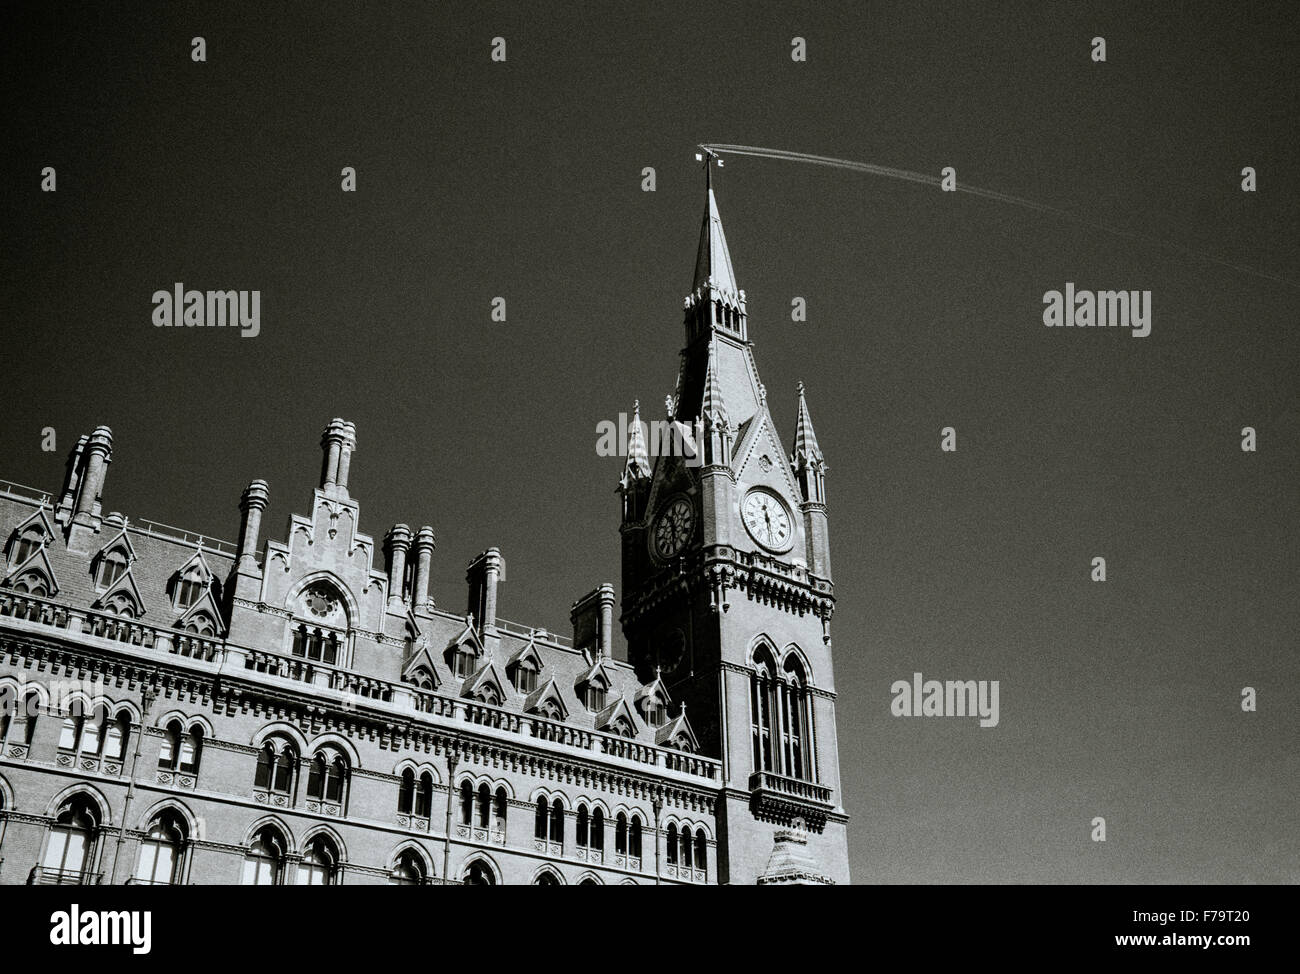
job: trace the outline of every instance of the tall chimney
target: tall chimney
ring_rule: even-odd
[[[112,456],[112,432],[107,426],[99,426],[89,437],[85,446],[86,457],[79,485],[79,492],[74,515],[77,519],[86,520],[99,516],[99,501],[105,480],[107,468]]]
[[[472,613],[479,626],[480,632],[495,632],[496,620],[498,585],[504,573],[504,561],[498,548],[489,548],[470,563],[467,572],[467,580],[469,584],[469,602],[468,611]]]
[[[348,498],[348,482],[351,458],[356,446],[356,433],[354,424],[350,422],[337,421],[343,423],[342,435],[336,478],[336,485],[340,494]]]
[[[321,443],[324,455],[323,460],[321,489],[330,496],[335,496],[339,475],[339,469],[344,443],[348,435],[347,423],[339,418],[334,418],[323,433]]]
[[[431,563],[432,554],[436,547],[436,542],[433,530],[430,526],[422,526],[415,536],[416,564],[414,590],[412,602],[414,609],[423,609],[429,605],[429,594]]]
[[[259,479],[251,482],[242,494],[240,502],[241,520],[241,528],[238,552],[238,569],[256,570],[256,550],[259,539],[261,518],[269,499],[268,483]]]
[[[400,611],[402,607],[405,584],[406,557],[412,537],[409,527],[404,524],[397,524],[390,529],[384,538],[384,548],[387,560],[389,587],[388,605],[390,609]]]

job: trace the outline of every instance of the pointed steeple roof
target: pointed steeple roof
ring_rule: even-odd
[[[800,381],[798,385],[799,398],[797,424],[792,459],[797,470],[806,465],[823,462],[824,458],[819,448],[805,398],[804,384]]]
[[[629,432],[627,451],[627,459],[620,484],[625,489],[633,482],[650,477],[652,472],[648,460],[648,451],[642,430],[642,426],[639,414],[639,399],[634,402],[634,414]]]
[[[711,184],[711,176],[707,175],[707,205],[700,236],[692,290],[696,290],[709,284],[710,280],[715,288],[735,294],[738,290],[733,268],[715,196]],[[706,174],[711,171],[711,159],[706,158]]]
[[[705,386],[701,406],[701,417],[709,429],[715,427],[726,429],[730,425],[717,374],[716,357],[716,342],[711,340],[709,346],[705,380]]]

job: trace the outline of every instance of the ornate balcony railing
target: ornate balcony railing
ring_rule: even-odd
[[[831,788],[817,783],[792,778],[769,771],[759,771],[751,776],[749,786],[751,791],[765,791],[781,797],[831,806]]]

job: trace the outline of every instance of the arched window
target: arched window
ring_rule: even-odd
[[[665,846],[666,846],[666,857],[668,865],[676,865],[678,861],[678,838],[676,825],[670,823],[667,830]]]
[[[426,771],[421,774],[416,800],[415,815],[427,818],[431,816],[431,809],[433,789],[433,780],[430,772]]]
[[[409,767],[402,771],[399,788],[398,805],[398,814],[411,814],[414,808],[415,790],[415,777],[413,772]]]
[[[693,836],[691,828],[683,828],[680,835],[680,861],[682,866],[687,869],[693,868]]]
[[[695,869],[702,871],[707,871],[707,840],[702,828],[695,833],[695,853],[694,857]]]
[[[536,689],[538,681],[538,668],[531,658],[526,658],[519,661],[515,666],[513,676],[514,685],[517,691],[523,694],[531,693]]]
[[[242,885],[282,885],[284,877],[284,862],[286,850],[286,844],[283,837],[276,828],[268,825],[259,830],[254,836],[244,859],[242,878]]]
[[[455,649],[450,658],[450,662],[453,676],[461,679],[471,677],[475,671],[477,658],[469,644],[462,644]]]
[[[45,534],[40,525],[32,524],[23,530],[14,543],[11,564],[17,566],[22,564],[38,549],[45,544]]]
[[[596,886],[601,885],[593,878],[589,877],[582,880],[579,884],[581,886]]]
[[[535,826],[534,835],[536,840],[546,841],[548,834],[548,802],[545,796],[541,796],[537,799],[535,815]]]
[[[254,788],[289,796],[292,792],[298,760],[296,751],[291,743],[280,738],[270,738],[263,745],[259,753]]]
[[[58,746],[59,750],[81,756],[93,757],[99,755],[109,722],[107,708],[101,705],[86,713],[86,705],[79,699],[72,702],[62,727]]]
[[[139,859],[132,883],[154,885],[173,885],[182,882],[182,867],[188,832],[185,819],[172,809],[167,809],[154,817],[145,836],[141,841]]]
[[[550,833],[549,840],[560,845],[563,850],[564,834],[564,824],[565,810],[558,800],[551,804],[550,813]]]
[[[461,795],[461,825],[469,826],[473,824],[473,814],[474,792],[472,784],[468,779],[462,782],[460,791]]]
[[[158,769],[168,771],[177,769],[181,747],[183,732],[182,726],[179,720],[173,720],[165,727],[165,733],[159,754]],[[261,762],[259,757],[259,768]]]
[[[475,859],[469,866],[466,872],[464,881],[465,885],[496,885],[495,876],[490,867],[481,859]]]
[[[125,761],[130,735],[131,720],[129,711],[121,710],[107,725],[104,747],[104,757],[109,760],[116,761]]]
[[[33,742],[40,711],[40,695],[31,690],[25,697],[19,718],[25,717],[24,744],[30,748]]]
[[[189,608],[197,602],[202,596],[206,585],[202,569],[198,564],[194,564],[178,579],[176,586],[175,609],[181,611]]]
[[[577,806],[576,819],[576,832],[575,843],[578,848],[586,848],[588,845],[588,828],[589,824],[588,811],[585,804],[580,804]]]
[[[406,849],[399,855],[389,882],[394,885],[424,885],[427,881],[427,871],[425,863],[422,857],[412,849]]]
[[[781,687],[782,753],[784,761],[784,773],[790,777],[812,780],[810,764],[807,758],[806,740],[809,723],[808,697],[804,670],[797,657],[792,654],[787,658],[784,669],[786,678]]]
[[[629,856],[636,859],[642,858],[642,825],[639,816],[634,814],[632,817],[629,832]]]
[[[196,722],[182,738],[179,755],[179,772],[192,774],[197,773],[200,761],[203,742],[203,727]]]
[[[616,819],[615,852],[618,855],[628,855],[628,821],[625,813],[619,812]]]
[[[553,872],[549,870],[545,870],[539,873],[534,882],[534,885],[545,886],[559,886],[560,882]]]
[[[754,659],[754,671],[751,678],[751,716],[752,750],[755,770],[777,770],[774,763],[772,724],[772,700],[774,692],[775,676],[770,656],[765,649],[760,649]]]
[[[89,872],[94,862],[100,825],[98,808],[90,798],[84,795],[75,795],[61,805],[48,838],[42,866],[42,879],[45,883],[86,885],[90,879]]]
[[[128,561],[126,553],[120,548],[114,548],[101,556],[99,563],[96,584],[101,590],[109,587],[115,582],[127,571]]]
[[[492,800],[490,788],[486,783],[481,783],[477,791],[478,807],[478,826],[481,828],[488,828],[491,818],[491,808]]]
[[[341,753],[331,750],[322,750],[316,754],[310,765],[307,793],[309,799],[339,804],[344,803],[349,772],[347,761]]]
[[[596,852],[603,852],[604,844],[604,818],[603,811],[597,807],[592,812],[589,836],[590,848]]]
[[[504,832],[506,828],[508,800],[505,788],[499,787],[494,794],[493,811],[493,829],[499,832]]]
[[[333,841],[325,835],[318,835],[309,842],[298,869],[297,878],[297,885],[336,885],[338,881],[338,851]]]

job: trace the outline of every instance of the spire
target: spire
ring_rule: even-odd
[[[803,382],[798,382],[799,402],[795,438],[791,461],[805,501],[825,503],[825,489],[824,478],[826,467],[822,453],[817,442],[805,397]]]
[[[731,260],[716,200],[711,183],[711,168],[714,157],[713,153],[705,153],[707,205],[700,237],[692,291],[708,287],[711,281],[713,288],[733,295],[738,292]]]
[[[620,482],[620,489],[625,491],[635,483],[649,478],[652,472],[648,460],[648,452],[639,415],[639,399],[634,404],[634,414],[628,436],[627,459]]]
[[[798,468],[801,464],[821,463],[823,459],[816,438],[806,401],[804,384],[800,381],[797,386],[799,397],[797,422],[794,449],[792,460]]]
[[[730,424],[717,375],[716,358],[716,342],[711,340],[709,346],[704,390],[701,408],[701,417],[707,429],[718,428],[727,429]]]

